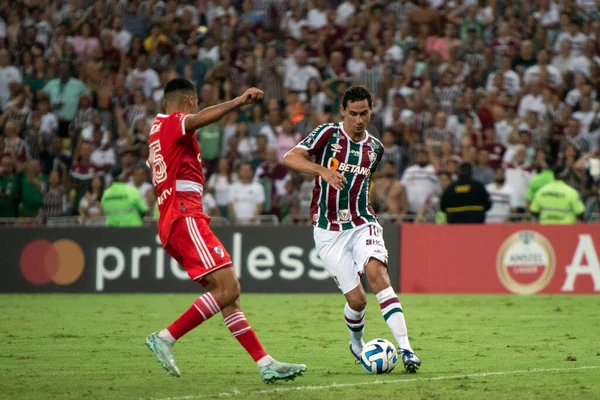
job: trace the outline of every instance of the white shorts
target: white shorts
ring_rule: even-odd
[[[326,270],[344,294],[357,287],[360,282],[360,277],[364,272],[364,268],[371,257],[379,260],[387,266],[388,258],[388,253],[384,243],[382,227],[377,224],[366,224],[353,229],[341,231],[332,231],[314,227],[314,239],[317,252]]]

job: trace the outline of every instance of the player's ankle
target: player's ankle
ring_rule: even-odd
[[[177,339],[175,339],[168,329],[162,329],[158,334],[159,338],[160,338],[165,341],[166,341],[171,344],[173,344],[175,343]]]
[[[266,355],[258,360],[257,361],[257,365],[258,367],[262,367],[274,364],[277,362],[274,358],[267,354],[268,355]]]

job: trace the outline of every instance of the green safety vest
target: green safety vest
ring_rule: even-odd
[[[540,214],[539,220],[541,224],[569,224],[577,222],[577,216],[583,213],[585,209],[578,192],[563,181],[558,180],[549,183],[539,190],[538,189],[530,208],[532,212]]]
[[[106,219],[107,226],[112,227],[142,227],[142,215],[147,211],[147,207],[136,188],[121,182],[116,182],[106,190],[102,197],[101,203]]]

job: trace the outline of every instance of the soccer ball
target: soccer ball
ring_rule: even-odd
[[[394,345],[389,341],[381,338],[377,338],[366,343],[361,354],[361,363],[367,372],[375,374],[383,374],[390,373],[396,366],[398,359],[397,351]]]

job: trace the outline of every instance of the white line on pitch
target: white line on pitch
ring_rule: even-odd
[[[237,390],[210,395],[192,395],[163,398],[150,398],[153,400],[185,400],[209,398],[220,397],[229,397],[247,395],[264,394],[317,390],[324,390],[334,388],[398,383],[422,381],[432,381],[492,376],[522,374],[533,373],[566,372],[588,369],[600,369],[600,366],[579,366],[581,367],[563,368],[538,368],[526,370],[501,371],[454,375],[432,377],[386,380],[380,380],[352,383],[335,383],[327,385],[286,387],[244,392]]]

